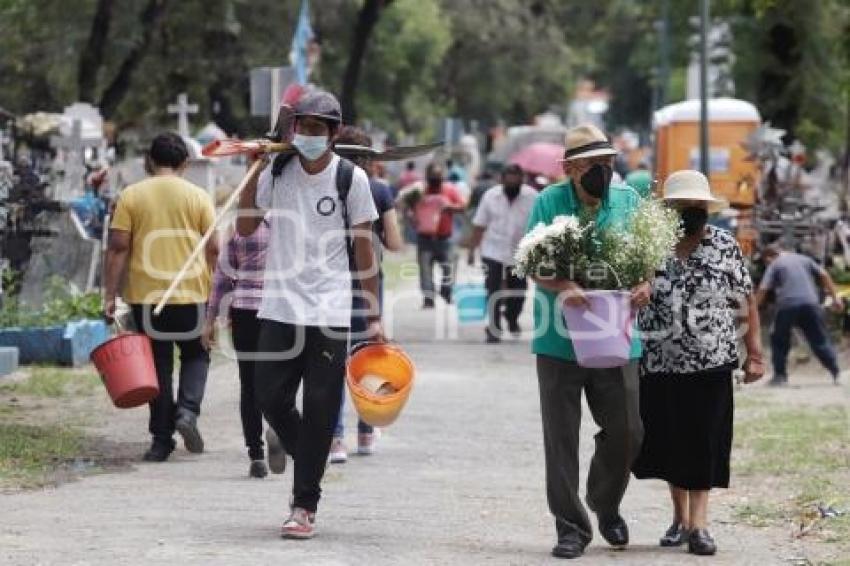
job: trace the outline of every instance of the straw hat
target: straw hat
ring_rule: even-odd
[[[708,213],[714,213],[728,207],[729,203],[724,199],[715,197],[712,193],[708,179],[701,172],[693,170],[681,170],[673,173],[665,180],[663,187],[663,200],[667,201],[686,200],[708,202]]]
[[[616,155],[617,151],[613,147],[605,134],[600,129],[595,126],[589,124],[575,127],[568,130],[565,136],[565,149],[564,158],[561,162],[606,155]]]

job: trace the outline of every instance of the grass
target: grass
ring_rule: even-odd
[[[56,480],[62,467],[80,454],[84,447],[85,439],[81,426],[86,415],[71,407],[67,400],[74,397],[88,397],[101,387],[99,377],[92,368],[67,368],[47,366],[30,366],[23,379],[0,384],[0,488],[31,488],[43,486]]]
[[[29,377],[23,380],[0,385],[0,392],[37,397],[59,398],[74,395],[90,393],[100,386],[100,378],[92,369],[74,369],[45,366],[32,366]]]
[[[846,408],[841,406],[831,406],[819,409],[793,409],[769,410],[754,419],[742,422],[736,432],[736,446],[751,452],[752,456],[738,469],[739,473],[797,474],[818,471],[831,471],[850,468],[850,432],[848,428],[849,416]]]
[[[37,487],[46,483],[52,471],[59,465],[71,459],[81,451],[84,438],[77,428],[60,425],[40,426],[6,423],[0,423],[0,485],[13,485],[17,487]]]
[[[850,540],[850,493],[847,489],[847,483],[850,478],[850,412],[845,406],[831,406],[816,408],[763,408],[756,402],[751,410],[752,415],[737,422],[735,437],[736,457],[734,461],[736,474],[771,480],[771,489],[763,495],[764,499],[755,499],[735,509],[735,516],[751,526],[765,526],[786,523],[795,525],[808,524],[818,515],[816,509],[819,504],[845,511],[845,515],[816,522],[815,531],[821,541],[845,544]]]

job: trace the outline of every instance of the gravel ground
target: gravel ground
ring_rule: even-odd
[[[167,464],[135,464],[129,472],[95,475],[57,488],[0,496],[0,564],[205,564],[248,565],[303,562],[310,564],[519,564],[556,563],[549,555],[555,530],[545,502],[541,424],[533,362],[527,340],[509,341],[499,346],[484,346],[481,327],[455,327],[452,311],[420,312],[418,294],[407,294],[400,299],[392,325],[394,334],[418,365],[418,381],[408,407],[398,422],[384,432],[375,457],[352,457],[347,464],[329,468],[324,483],[325,496],[319,509],[317,538],[303,543],[278,538],[291,484],[291,473],[262,480],[249,480],[238,418],[235,364],[219,363],[211,373],[201,425],[208,452],[197,457],[179,449]],[[632,544],[626,552],[613,552],[597,536],[583,561],[604,564],[782,564],[795,553],[784,533],[732,524],[728,504],[736,495],[734,488],[718,496],[712,514],[720,552],[713,560],[691,558],[682,549],[662,550],[655,545],[670,520],[666,487],[659,482],[632,482],[621,510],[631,529]],[[122,411],[108,410],[96,432],[107,440],[145,448],[146,410]],[[583,431],[583,461],[586,469],[595,428],[586,410]],[[348,409],[349,437],[353,437],[354,417]]]

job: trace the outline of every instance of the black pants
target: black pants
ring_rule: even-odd
[[[253,460],[263,459],[264,455],[262,435],[263,429],[262,415],[255,393],[255,370],[259,333],[259,323],[256,310],[251,310],[231,308],[230,315],[233,345],[236,351],[241,388],[240,397],[240,414],[245,442],[249,452],[249,457]]]
[[[321,493],[320,484],[323,476],[340,407],[347,353],[348,329],[297,326],[268,320],[260,320],[259,349],[263,356],[256,364],[255,385],[257,397],[266,420],[281,440],[286,452],[294,458],[293,505],[315,513]],[[295,406],[297,391],[303,379],[304,386],[302,399],[303,417]]]
[[[516,325],[523,309],[527,287],[527,279],[518,277],[513,272],[512,267],[487,258],[482,258],[485,268],[485,285],[487,293],[489,326],[491,332],[497,334],[502,328],[501,323],[502,315],[510,325]]]
[[[639,410],[638,364],[636,360],[621,368],[605,369],[589,369],[580,367],[575,363],[538,354],[537,361],[545,450],[547,495],[550,509],[556,520],[556,528],[559,540],[567,534],[577,534],[586,544],[592,539],[592,527],[587,513],[579,498],[579,444],[582,406],[581,399],[583,390],[594,421],[601,429],[595,436],[596,448],[591,461],[587,482],[587,504],[600,518],[612,518],[619,513],[619,507],[627,486],[633,461],[639,454],[643,433]]]
[[[787,378],[787,359],[791,344],[791,336],[792,328],[796,326],[800,328],[815,355],[824,367],[834,376],[838,375],[839,371],[835,349],[831,342],[821,307],[816,304],[808,304],[781,308],[777,311],[771,338],[772,361],[776,379],[782,380]]]
[[[154,305],[131,304],[136,328],[151,338],[154,360],[160,393],[150,404],[149,430],[155,442],[172,446],[177,412],[185,411],[195,416],[200,415],[210,359],[200,340],[200,336],[205,308],[205,304],[167,305],[158,316],[153,314]],[[173,391],[174,350],[175,344],[180,352],[179,387],[176,403]]]

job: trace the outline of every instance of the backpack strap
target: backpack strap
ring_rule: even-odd
[[[336,177],[336,186],[341,208],[343,218],[350,271],[353,273],[357,271],[355,263],[355,254],[352,236],[348,204],[348,198],[352,183],[355,166],[352,162],[347,159],[340,157]]]
[[[293,153],[279,153],[275,158],[272,165],[272,174],[274,178],[279,177],[285,167],[292,159],[297,154]]]

